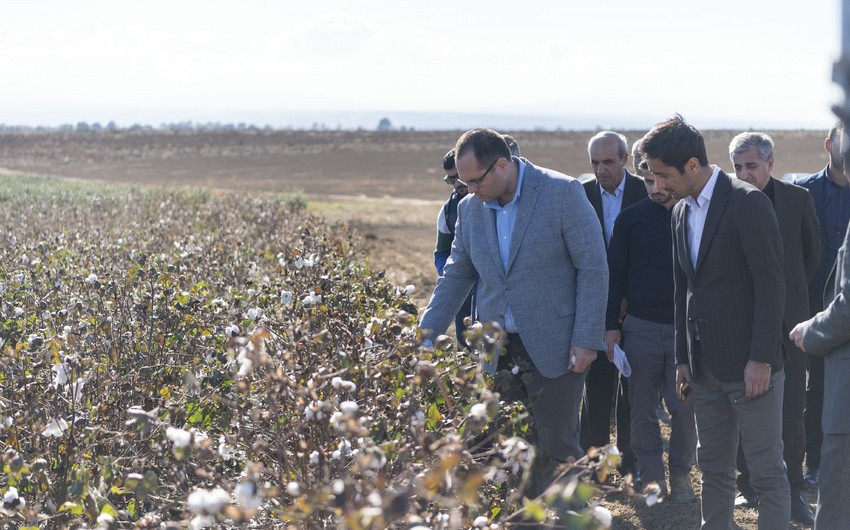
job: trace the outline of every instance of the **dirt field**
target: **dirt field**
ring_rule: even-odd
[[[359,230],[368,260],[398,285],[415,284],[417,299],[423,305],[434,286],[435,274],[432,258],[437,214],[450,189],[442,180],[441,158],[459,136],[459,131],[447,132],[328,132],[126,133],[37,133],[0,135],[0,168],[79,179],[112,182],[206,187],[224,193],[256,192],[289,193],[303,191],[313,212],[331,221],[345,223]],[[536,164],[577,176],[590,170],[585,146],[591,132],[511,132],[517,139],[524,155]],[[788,172],[815,172],[827,164],[822,145],[826,131],[769,131],[776,143],[775,177]],[[637,508],[612,497],[602,502],[616,514],[614,528],[627,529],[697,528],[700,522],[698,505]],[[730,171],[727,146],[737,131],[704,131],[711,161]],[[746,509],[735,513],[741,528],[756,528],[756,511]],[[623,131],[633,141],[645,131]],[[814,505],[815,493],[808,493],[808,500]]]
[[[84,179],[131,183],[201,186],[230,192],[251,191],[286,193],[298,190],[306,194],[311,210],[331,220],[345,222],[361,231],[370,261],[398,284],[415,284],[419,300],[424,302],[434,285],[435,273],[432,261],[437,212],[451,191],[442,181],[441,157],[459,137],[459,131],[437,132],[289,132],[155,133],[147,132],[89,133],[37,133],[0,135],[0,167]],[[575,176],[590,171],[585,144],[593,132],[513,132],[525,156],[537,164]],[[822,168],[827,161],[821,145],[826,131],[769,131],[776,143],[775,176],[790,172],[813,172]],[[737,131],[705,131],[710,161],[730,170],[727,145]],[[633,141],[646,131],[623,131]]]

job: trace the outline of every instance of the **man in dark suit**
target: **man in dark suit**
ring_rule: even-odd
[[[787,529],[790,522],[790,492],[783,459],[782,430],[782,401],[784,382],[782,363],[781,332],[785,293],[782,239],[770,199],[749,184],[730,177],[717,167],[709,165],[703,136],[678,115],[651,128],[640,144],[649,168],[660,188],[682,199],[674,209],[672,222],[674,255],[675,328],[677,379],[682,397],[693,399],[699,440],[698,463],[702,473],[702,529],[732,529],[736,470],[735,465],[739,434],[751,475],[751,482],[759,498],[759,529]]]
[[[803,482],[803,461],[805,453],[804,416],[806,381],[806,355],[786,336],[795,325],[809,317],[808,283],[817,268],[820,258],[820,232],[813,199],[806,189],[772,178],[771,173],[774,162],[772,140],[767,134],[756,132],[745,132],[734,137],[729,146],[729,154],[738,178],[751,184],[766,194],[773,204],[783,241],[783,268],[785,279],[785,307],[783,321],[783,333],[785,384],[783,402],[783,431],[784,455],[791,492],[791,516],[794,521],[809,525],[814,523],[814,515],[802,496]],[[738,469],[741,473],[738,478],[738,486],[743,498],[750,503],[757,503],[756,495],[749,483],[749,471],[739,447]]]
[[[815,530],[837,530],[846,528],[850,517],[850,483],[847,479],[847,471],[850,467],[850,416],[845,409],[850,401],[850,318],[850,231],[845,231],[844,241],[837,254],[835,265],[829,275],[823,297],[825,309],[810,319],[797,325],[791,332],[790,337],[804,351],[812,355],[823,356],[825,369],[824,392],[822,459],[823,465],[820,469],[819,491]],[[850,185],[847,163],[848,137],[845,130],[841,132],[841,151],[845,177]]]
[[[490,373],[504,370],[513,384],[503,399],[534,397],[529,405],[534,419],[534,440],[539,451],[535,461],[532,497],[542,492],[560,464],[583,455],[578,436],[580,403],[587,368],[604,344],[604,319],[608,276],[607,262],[602,234],[587,227],[595,225],[594,214],[577,179],[532,164],[524,158],[512,156],[505,140],[495,130],[475,129],[462,134],[456,146],[456,166],[460,180],[468,186],[470,194],[459,203],[456,233],[447,263],[419,324],[425,334],[434,337],[444,332],[477,280],[476,311],[481,322],[498,322],[509,335],[505,353],[500,356],[481,355],[483,369]]]
[[[824,148],[829,158],[828,165],[821,171],[797,180],[795,183],[808,189],[813,198],[820,224],[822,247],[820,264],[809,285],[810,316],[824,309],[823,300],[824,288],[827,277],[833,266],[839,249],[844,239],[850,217],[850,188],[844,176],[844,163],[840,152],[840,139],[844,129],[842,122],[838,121],[830,130],[824,141]],[[816,485],[818,481],[821,453],[820,449],[823,435],[821,423],[824,399],[824,360],[822,356],[813,355],[808,357],[808,368],[809,372],[805,416],[806,458],[807,467],[804,479],[807,484]]]
[[[610,131],[603,131],[592,137],[588,144],[588,153],[595,177],[583,184],[585,192],[598,217],[607,247],[610,242],[615,221],[620,211],[646,197],[647,193],[642,179],[629,173],[625,168],[629,158],[626,136]],[[610,419],[612,407],[616,403],[617,431],[617,445],[622,455],[621,471],[634,474],[636,459],[630,447],[630,408],[628,400],[627,380],[620,375],[606,351],[599,351],[587,375],[585,404],[583,410],[581,428],[581,445],[586,450],[592,446],[600,447],[610,443]]]
[[[692,404],[680,402],[676,395],[676,365],[674,351],[674,296],[671,225],[672,209],[679,200],[657,189],[654,175],[648,171],[636,141],[632,154],[635,172],[644,179],[648,197],[625,209],[617,218],[608,251],[609,271],[609,290],[605,338],[610,358],[618,343],[625,344],[625,354],[631,368],[628,387],[631,410],[631,448],[637,458],[642,484],[656,482],[669,502],[690,503],[695,497],[689,476],[695,461],[697,436]],[[664,446],[657,412],[662,396],[669,411],[670,432],[668,450],[668,467],[663,462]],[[623,298],[628,298],[628,316],[624,318],[621,314]],[[665,469],[669,469],[669,496],[667,492]]]

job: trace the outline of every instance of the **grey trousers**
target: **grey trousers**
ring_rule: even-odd
[[[814,526],[815,530],[842,530],[847,528],[850,523],[850,481],[847,476],[850,469],[850,434],[834,434],[824,433],[821,449],[822,463],[820,467],[819,492],[817,509]],[[839,407],[847,404],[834,404]]]
[[[702,529],[730,530],[734,527],[733,516],[736,485],[736,458],[739,436],[751,475],[750,482],[759,499],[758,530],[786,530],[790,524],[790,489],[783,457],[782,428],[782,407],[784,388],[784,372],[780,371],[771,375],[771,389],[758,397],[750,399],[745,397],[745,384],[743,380],[733,383],[722,383],[710,376],[706,377],[705,365],[697,367],[697,375],[704,374],[694,383],[692,396],[698,432],[698,464],[702,474]]]
[[[654,481],[665,485],[665,471],[663,461],[663,443],[657,413],[658,400],[663,397],[671,417],[671,431],[668,462],[671,475],[688,475],[694,465],[697,437],[693,408],[690,402],[682,404],[676,394],[676,365],[674,351],[674,325],[655,323],[629,315],[622,325],[623,347],[632,370],[628,387],[631,406],[631,445],[639,464],[641,479],[644,483]]]
[[[500,357],[497,370],[509,373],[514,364],[520,368],[518,374],[512,374],[509,380],[495,386],[505,401],[524,400],[529,407],[533,418],[533,437],[530,441],[536,445],[539,451],[535,460],[532,484],[527,496],[532,497],[542,492],[554,477],[556,468],[571,457],[580,458],[585,454],[579,443],[579,412],[587,370],[580,374],[569,372],[556,378],[545,378],[533,364],[518,334],[509,334],[505,354]]]

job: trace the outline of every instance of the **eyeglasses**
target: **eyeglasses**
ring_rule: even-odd
[[[458,179],[458,175],[457,174],[453,175],[450,175],[446,174],[443,179],[446,183],[453,186]]]
[[[459,183],[460,182],[468,187],[474,186],[479,187],[481,183],[484,179],[489,173],[495,165],[499,158],[495,159],[487,169],[482,176],[476,179],[473,179],[466,181],[459,179]]]

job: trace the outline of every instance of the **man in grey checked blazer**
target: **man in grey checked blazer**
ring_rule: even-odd
[[[818,504],[815,519],[815,530],[835,530],[847,528],[850,523],[850,483],[846,474],[850,468],[850,416],[847,412],[847,407],[850,402],[850,229],[837,253],[835,265],[827,279],[823,296],[825,309],[810,319],[795,326],[789,336],[804,352],[824,357],[824,404],[822,422],[824,436],[821,448],[821,459]],[[844,175],[850,184],[848,160],[848,135],[845,127],[842,137],[841,149],[844,160]]]
[[[605,247],[597,219],[578,180],[544,168],[538,168],[524,158],[513,157],[500,133],[486,129],[475,129],[462,134],[456,146],[456,166],[461,180],[469,186],[469,195],[459,204],[455,238],[450,256],[419,324],[433,337],[444,332],[477,279],[478,319],[483,322],[498,322],[508,333],[507,353],[498,359],[482,359],[484,369],[490,373],[515,366],[526,372],[526,378],[516,377],[509,397],[532,396],[531,411],[535,421],[535,439],[540,455],[535,468],[535,485],[538,490],[551,480],[556,464],[584,454],[579,444],[579,409],[586,370],[598,351],[605,348],[603,337],[608,274]]]

